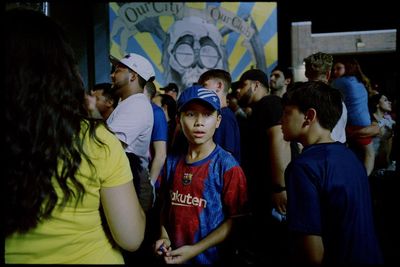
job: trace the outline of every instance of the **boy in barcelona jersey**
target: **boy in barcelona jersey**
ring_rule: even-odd
[[[161,230],[160,237],[155,243],[155,252],[162,257],[166,263],[183,264],[209,264],[222,263],[221,246],[230,235],[235,218],[244,214],[245,206],[247,199],[247,189],[246,178],[241,168],[231,154],[223,149],[213,141],[213,136],[221,121],[219,97],[214,92],[200,86],[192,86],[183,91],[178,100],[178,119],[189,145],[187,154],[169,156],[162,174],[159,180],[162,207],[161,216]]]

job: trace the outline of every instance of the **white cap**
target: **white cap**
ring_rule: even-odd
[[[138,54],[132,53],[125,55],[122,59],[119,60],[113,56],[111,54],[110,56],[110,60],[113,65],[120,63],[124,65],[137,73],[144,79],[145,79],[147,82],[150,78],[155,76],[155,72],[153,67],[151,63],[144,57]]]

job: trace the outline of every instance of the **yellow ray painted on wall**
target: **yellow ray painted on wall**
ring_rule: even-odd
[[[239,7],[240,3],[238,2],[222,2],[220,6],[220,7],[233,13],[237,14]]]
[[[267,67],[271,65],[273,63],[278,59],[277,54],[278,56],[278,34],[276,33],[264,47],[264,51],[266,56],[266,61]]]
[[[110,6],[113,10],[115,13],[116,14],[118,15],[118,12],[120,8],[118,4],[114,2],[112,2],[111,1]]]
[[[163,72],[163,68],[161,64],[161,58],[162,56],[160,51],[158,47],[154,41],[150,33],[144,32],[146,33],[137,33],[134,37],[141,47],[147,54],[152,60],[160,71]]]
[[[173,17],[174,16],[160,16],[159,19],[160,24],[164,32],[167,32],[170,27],[174,22],[175,21]]]
[[[254,21],[258,30],[261,30],[265,23],[268,19],[271,14],[276,7],[276,3],[270,3],[256,2],[254,6],[253,7],[251,14]]]
[[[160,92],[162,93],[165,92],[158,89],[162,87],[158,81],[156,80],[154,80],[153,83],[155,84],[157,92]]]
[[[242,74],[253,67],[255,68],[256,67],[254,62],[250,61],[245,67],[242,72],[238,75],[238,80]]]
[[[110,54],[118,58],[123,58],[121,57],[125,56],[120,53],[120,45],[116,43],[112,39],[110,50]]]
[[[187,2],[186,5],[187,7],[192,8],[198,9],[202,10],[206,8],[206,2]]]
[[[240,35],[240,36],[234,47],[228,60],[228,62],[230,69],[231,70],[235,69],[242,57],[246,51],[247,50],[245,46],[242,45],[242,43],[244,40],[244,39],[243,35]]]

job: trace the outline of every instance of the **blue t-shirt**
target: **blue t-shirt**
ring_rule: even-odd
[[[217,145],[213,152],[207,158],[191,164],[185,162],[185,155],[181,156],[168,156],[164,171],[161,180],[161,189],[165,194],[163,200],[165,204],[162,214],[162,220],[171,240],[173,249],[186,245],[194,244],[203,239],[222,224],[227,218],[244,214],[244,207],[247,200],[247,195],[246,178],[241,168],[232,155]],[[217,245],[206,250],[192,259],[189,263],[204,264],[212,264],[220,259]]]
[[[332,87],[337,88],[341,92],[343,96],[343,100],[346,106],[348,119],[347,122],[348,125],[357,126],[367,126],[371,125],[371,120],[368,107],[368,93],[364,85],[360,82],[359,82],[355,76],[344,76],[334,80],[332,83]]]
[[[163,110],[157,105],[153,103],[151,103],[151,105],[153,109],[154,119],[154,123],[152,131],[151,140],[151,142],[158,141],[167,141],[168,137],[168,124]]]
[[[362,163],[350,149],[340,142],[317,144],[305,147],[300,155],[288,165],[285,174],[288,200],[287,207],[287,213],[288,227],[290,231],[307,235],[321,235],[324,246],[324,262],[330,265],[351,264],[379,264],[383,261],[374,226],[371,197],[369,187],[368,177]]]
[[[225,107],[221,109],[222,120],[219,126],[216,130],[213,138],[215,143],[219,144],[223,148],[232,154],[240,164],[240,133],[238,123],[236,117],[232,111],[229,107]]]

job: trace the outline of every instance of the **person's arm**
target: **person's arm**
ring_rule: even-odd
[[[169,251],[164,253],[164,259],[167,264],[180,264],[184,263],[194,257],[198,255],[209,248],[214,246],[220,243],[225,240],[228,236],[232,229],[233,219],[229,218],[213,231],[203,239],[196,243],[192,245],[188,245],[182,246],[174,250]]]
[[[152,160],[150,171],[150,176],[152,184],[154,185],[164,165],[166,159],[167,153],[166,151],[167,149],[166,141],[154,141],[152,143],[154,150],[154,157]]]
[[[284,173],[286,168],[290,161],[291,157],[290,147],[290,143],[283,139],[283,134],[281,129],[281,125],[277,125],[272,127],[267,130],[268,140],[270,140],[270,148],[269,155],[271,167],[272,183],[273,191],[272,198],[273,205],[279,213],[285,214],[286,212],[287,197],[285,188],[285,184]]]
[[[321,236],[313,235],[298,235],[295,240],[295,245],[296,257],[292,260],[298,264],[313,265],[321,265],[323,260],[324,254],[324,248]]]
[[[134,251],[138,249],[144,238],[145,224],[146,220],[144,212],[139,203],[132,181],[119,186],[107,188],[104,187],[100,189],[101,201],[107,221],[114,239],[121,248],[130,251]]]
[[[380,134],[380,128],[377,123],[374,123],[374,121],[371,125],[361,128],[357,130],[351,130],[348,128],[346,129],[346,133],[349,139],[350,138],[359,138],[372,137],[376,136]]]

